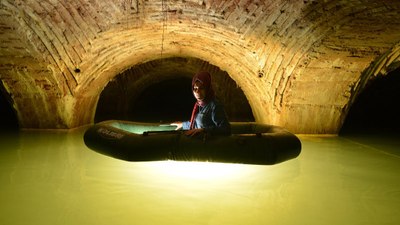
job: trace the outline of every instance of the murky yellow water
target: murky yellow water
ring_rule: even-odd
[[[117,225],[121,224],[150,225],[160,224],[187,225],[207,224],[216,225],[227,224],[231,225],[300,224],[308,225],[335,224],[400,224],[400,158],[397,153],[400,147],[385,142],[379,144],[379,139],[374,143],[338,137],[300,136],[303,146],[301,155],[296,159],[272,166],[239,165],[210,163],[160,162],[135,163],[122,161],[101,155],[88,149],[82,141],[83,129],[67,132],[55,131],[25,131],[17,135],[2,136],[0,140],[0,224],[52,224]]]

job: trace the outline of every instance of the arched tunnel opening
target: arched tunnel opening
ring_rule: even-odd
[[[194,100],[192,96],[190,88],[191,84],[191,80],[187,78],[178,78],[161,82],[153,85],[144,90],[135,100],[131,102],[132,107],[130,113],[132,120],[138,121],[149,122],[180,121],[186,120],[189,114],[190,115]]]
[[[177,121],[189,120],[195,100],[192,94],[191,87],[191,80],[193,75],[197,72],[203,70],[209,71],[212,75],[213,85],[216,95],[220,101],[224,104],[229,121],[241,121],[250,122],[255,120],[249,103],[244,93],[232,78],[228,74],[217,67],[199,59],[174,57],[175,58],[160,59],[134,66],[120,74],[110,81],[101,93],[96,109],[95,122],[113,119],[120,120],[127,120],[141,122],[157,122],[166,123]]]
[[[12,102],[11,98],[7,92],[6,91],[3,85],[0,82],[0,124],[1,122],[0,130],[1,132],[10,131],[14,131],[18,130],[19,126],[19,125],[16,113],[13,107],[12,106]]]
[[[396,135],[400,134],[400,108],[397,106],[400,98],[400,67],[384,76],[378,77],[370,81],[370,82],[354,103],[349,112],[339,134],[343,135],[356,134],[390,134]]]

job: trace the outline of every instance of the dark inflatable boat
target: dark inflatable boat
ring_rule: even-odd
[[[88,129],[84,135],[84,142],[91,149],[97,152],[119,159],[129,161],[158,161],[165,160],[188,161],[203,161],[229,163],[236,163],[266,165],[271,165],[295,158],[301,153],[301,142],[295,135],[280,127],[264,124],[249,122],[231,122],[231,129],[232,134],[228,136],[214,136],[188,137],[181,131],[175,131],[175,126],[152,123],[143,123],[124,121],[110,120],[95,124]]]

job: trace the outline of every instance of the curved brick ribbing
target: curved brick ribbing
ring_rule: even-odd
[[[20,0],[5,0],[0,3],[1,60],[0,65],[2,83],[12,96],[21,126],[43,128],[67,128],[89,123],[93,120],[97,100],[102,90],[112,78],[131,67],[164,57],[186,57],[197,58],[225,70],[242,89],[246,95],[257,121],[284,126],[295,133],[337,133],[354,97],[362,89],[359,83],[368,81],[363,72],[378,60],[393,58],[394,47],[400,40],[400,3],[396,0],[386,1],[370,0],[291,1],[283,0],[254,1],[250,0],[238,1],[168,1],[116,0],[108,1],[96,0],[92,1],[78,0],[65,1],[57,0],[24,1]]]

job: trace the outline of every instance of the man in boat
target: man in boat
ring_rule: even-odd
[[[227,118],[223,105],[216,99],[214,91],[212,87],[211,80],[211,75],[207,72],[199,72],[193,77],[192,82],[192,91],[194,96],[196,100],[192,113],[190,121],[179,122],[175,122],[171,124],[177,126],[176,131],[181,129],[186,130],[185,134],[189,136],[195,136],[200,134],[223,135],[229,135],[231,131],[230,124]]]

